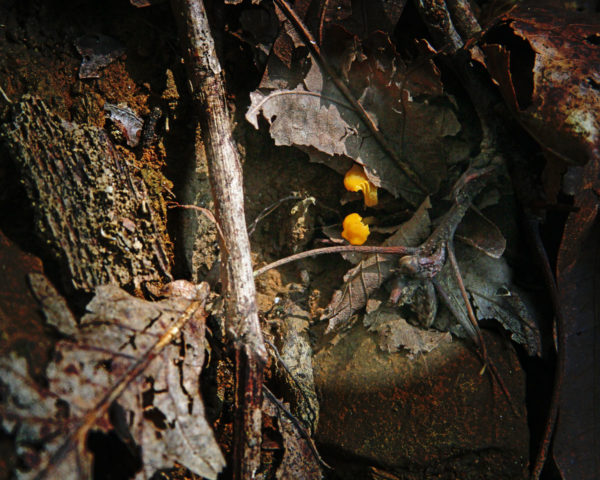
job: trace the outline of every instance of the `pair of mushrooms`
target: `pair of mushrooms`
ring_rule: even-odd
[[[349,191],[355,192],[362,191],[364,198],[365,206],[370,207],[374,206],[378,203],[377,192],[377,187],[369,181],[363,169],[360,165],[356,164],[345,174],[344,181],[344,186]],[[365,243],[370,233],[369,227],[358,213],[351,213],[344,219],[342,237],[346,239],[351,245],[361,245]]]

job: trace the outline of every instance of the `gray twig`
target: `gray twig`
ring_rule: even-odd
[[[226,320],[227,330],[233,342],[235,352],[236,400],[236,416],[234,422],[233,475],[236,480],[254,478],[260,466],[262,388],[263,370],[267,355],[259,323],[249,243],[245,220],[242,174],[239,155],[232,136],[232,130],[225,97],[224,76],[217,56],[204,5],[200,0],[172,0],[172,7],[178,23],[192,95],[203,136],[208,162],[209,175],[216,209],[216,215],[224,237],[220,239],[222,260],[221,279],[225,294]]]

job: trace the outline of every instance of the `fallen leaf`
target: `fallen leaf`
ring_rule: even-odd
[[[363,322],[369,331],[373,331],[378,334],[378,338],[377,342],[380,349],[390,353],[399,351],[403,349],[408,350],[408,358],[414,358],[416,354],[430,352],[442,343],[446,343],[451,341],[453,336],[448,332],[442,332],[435,330],[428,330],[409,324],[398,312],[398,308],[382,307],[377,310],[366,315]]]
[[[570,214],[566,223],[558,256],[557,271],[558,301],[563,311],[564,345],[559,343],[558,348],[564,350],[564,369],[558,416],[554,438],[553,455],[564,480],[596,480],[600,471],[600,458],[598,454],[600,443],[600,366],[597,355],[600,350],[600,292],[598,288],[600,280],[600,221],[598,214],[600,203],[598,196],[600,167],[597,159],[588,163],[578,175],[578,192],[574,204],[577,210]]]
[[[132,296],[115,286],[99,286],[78,326],[74,317],[63,311],[59,317],[54,314],[61,309],[62,298],[41,275],[33,275],[31,284],[45,308],[44,312],[50,323],[71,337],[56,343],[54,357],[46,371],[48,389],[42,388],[29,377],[24,359],[14,356],[0,358],[3,396],[0,408],[3,430],[14,437],[21,467],[15,474],[19,479],[42,478],[57,478],[68,479],[91,478],[92,457],[87,444],[88,433],[93,429],[106,432],[118,427],[111,422],[109,409],[116,401],[124,411],[128,430],[142,450],[143,466],[136,478],[150,478],[158,469],[171,467],[176,461],[198,474],[214,480],[224,466],[224,460],[204,415],[204,408],[199,395],[199,376],[204,360],[204,320],[203,305],[209,289],[204,283],[194,289],[196,297],[191,299],[183,296],[168,298],[159,302],[149,302]]]
[[[395,156],[415,171],[430,193],[435,192],[446,175],[446,158],[454,159],[457,154],[456,136],[461,128],[450,102],[443,92],[439,72],[430,60],[419,60],[417,66],[407,64],[396,51],[389,37],[382,32],[376,32],[362,42],[341,27],[327,29],[323,44],[340,46],[329,55],[330,62],[347,78],[349,88],[386,139]],[[297,56],[297,61],[288,65],[277,55],[272,55],[258,90],[251,93],[251,104],[245,118],[258,130],[260,116],[270,124],[269,131],[276,145],[296,146],[309,154],[311,160],[323,163],[343,174],[353,160],[364,166],[367,175],[374,184],[418,206],[426,194],[416,187],[373,134],[338,88],[321,70],[312,57],[302,56],[298,41],[289,47]],[[287,60],[293,56],[288,53]]]
[[[455,237],[471,246],[480,250],[493,258],[500,258],[504,253],[506,246],[506,240],[497,226],[477,209],[471,207],[457,228]]]
[[[526,128],[547,151],[570,163],[583,164],[589,159],[600,155],[600,51],[600,17],[592,14],[561,10],[549,10],[527,6],[517,7],[502,17],[501,21],[484,38],[483,46],[489,71],[498,84],[506,101]]]
[[[526,296],[513,283],[511,270],[504,258],[494,258],[477,249],[458,243],[455,246],[456,255],[465,287],[470,296],[477,320],[495,319],[510,333],[513,340],[524,346],[530,355],[541,355],[541,340],[534,309],[530,303],[526,303]],[[463,298],[454,275],[448,261],[445,266],[437,276],[436,280],[447,296],[453,314],[464,328],[473,335]],[[434,326],[442,330],[449,329],[460,336],[460,332],[449,326],[454,320],[438,316]]]

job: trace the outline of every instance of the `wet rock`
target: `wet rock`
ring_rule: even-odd
[[[376,336],[357,325],[334,345],[318,352],[314,359],[315,381],[320,397],[321,414],[316,440],[329,451],[360,457],[363,464],[382,466],[403,478],[413,478],[414,472],[420,472],[417,478],[466,478],[515,479],[526,478],[529,459],[529,436],[525,407],[525,377],[512,346],[494,334],[486,333],[485,338],[489,355],[511,396],[512,406],[488,370],[480,376],[482,362],[467,342],[455,339],[411,360],[406,352],[386,353],[377,347]],[[451,470],[453,476],[435,476]]]

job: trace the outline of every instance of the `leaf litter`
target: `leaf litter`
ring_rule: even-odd
[[[114,285],[99,286],[79,323],[68,311],[63,299],[41,274],[32,274],[31,279],[32,289],[40,301],[47,320],[65,337],[56,344],[53,358],[47,368],[47,388],[40,387],[28,374],[25,360],[14,355],[0,359],[2,398],[0,409],[3,429],[15,437],[16,451],[24,467],[15,473],[18,479],[45,478],[77,479],[91,478],[92,456],[87,447],[87,436],[93,430],[107,432],[113,430],[131,445],[131,436],[141,450],[143,465],[136,478],[150,478],[157,470],[171,467],[177,462],[203,477],[214,479],[226,463],[204,414],[204,407],[199,394],[199,377],[204,361],[204,306],[208,293],[207,284],[179,288],[179,293],[156,303],[133,297]],[[125,423],[116,425],[109,411],[114,411],[116,401],[124,414]]]
[[[345,273],[343,286],[335,292],[321,319],[329,319],[327,333],[347,324],[352,316],[366,306],[370,296],[389,278],[394,277],[391,287],[390,302],[395,303],[403,315],[394,314],[398,323],[392,327],[389,306],[383,305],[375,311],[369,311],[364,321],[366,326],[380,333],[379,347],[389,352],[404,347],[413,354],[427,350],[424,339],[414,334],[411,324],[427,329],[432,326],[442,332],[450,331],[463,338],[466,332],[471,338],[476,338],[478,334],[468,315],[463,295],[450,265],[446,262],[437,275],[426,278],[402,270],[393,255],[373,254]],[[464,284],[478,319],[495,319],[511,334],[514,341],[523,345],[530,355],[541,355],[541,342],[535,310],[524,294],[514,284],[511,271],[505,259],[501,257],[505,247],[505,241],[497,227],[480,214],[469,217],[486,226],[483,231],[493,232],[487,240],[466,238],[466,242],[455,247],[451,241],[449,248],[456,248]],[[430,241],[436,234],[430,234],[433,226],[427,211],[431,207],[428,198],[408,222],[402,225],[396,233],[387,239],[384,245],[418,246]],[[438,312],[436,289],[446,307]],[[453,216],[450,212],[437,222],[442,227]],[[434,349],[439,339],[433,339],[430,347]]]
[[[446,164],[467,156],[464,146],[458,138],[461,128],[451,102],[443,91],[439,72],[431,60],[419,59],[417,66],[407,64],[396,51],[387,34],[376,31],[363,42],[339,26],[328,29],[323,45],[348,45],[351,52],[331,60],[347,79],[349,89],[367,112],[385,138],[395,140],[389,143],[395,157],[402,159],[419,177],[430,193],[435,193],[447,174]],[[312,161],[323,163],[341,173],[348,169],[352,161],[363,165],[370,181],[417,206],[426,194],[418,190],[396,162],[388,154],[348,100],[324,73],[313,57],[304,55],[301,67],[289,68],[276,55],[272,55],[258,90],[251,93],[251,103],[245,118],[258,130],[261,116],[269,123],[269,132],[276,145],[295,146],[308,153]],[[418,130],[419,135],[403,134]]]
[[[448,181],[449,166],[469,156],[460,139],[461,127],[451,98],[445,94],[437,66],[425,56],[409,63],[399,55],[387,34],[379,30],[360,38],[351,31],[352,20],[345,17],[319,27],[319,43],[329,50],[326,55],[361,106],[386,138],[393,139],[394,156],[387,154],[339,86],[324,71],[319,52],[302,53],[298,32],[285,27],[277,40],[258,89],[251,93],[251,103],[245,118],[258,130],[261,117],[268,123],[270,134],[276,145],[295,146],[309,154],[311,160],[323,163],[343,174],[353,162],[363,165],[370,181],[416,206],[424,201],[424,193],[437,193],[443,181]],[[427,329],[433,324],[438,312],[436,295],[430,280],[412,279],[397,275],[396,256],[375,254],[361,261],[345,275],[343,287],[337,290],[321,318],[329,321],[327,333],[347,324],[352,316],[366,305],[370,296],[392,276],[397,278],[391,297],[415,314],[410,321]],[[539,331],[521,296],[506,276],[496,275],[490,285],[479,288],[485,281],[470,263],[462,259],[468,266],[469,287],[480,318],[497,318],[531,354],[540,354]],[[496,260],[496,267],[507,266],[502,257],[507,243],[500,230],[477,209],[470,209],[456,237]],[[422,222],[418,238],[407,239],[402,228],[383,245],[417,246],[425,242],[432,230],[430,218],[424,216],[422,205],[408,224]],[[444,299],[460,324],[474,337],[476,333],[464,309],[454,308],[461,297],[458,287],[448,278],[443,277],[445,292]],[[426,184],[428,192],[418,192],[404,172],[395,162],[395,157],[406,161]],[[413,348],[388,331],[387,339],[379,346],[390,351],[402,345]],[[303,61],[291,63],[292,51]],[[377,328],[372,319],[365,319],[371,328]],[[421,52],[428,52],[427,45],[420,43]],[[289,48],[277,48],[279,42]],[[405,322],[407,331],[414,327]],[[406,132],[420,132],[414,136]],[[452,327],[446,322],[445,330]]]
[[[369,256],[347,272],[344,277],[344,284],[341,289],[336,290],[329,304],[321,318],[329,321],[327,331],[331,331],[348,322],[353,314],[365,306],[370,295],[378,289],[392,274],[397,262],[397,257],[393,255],[374,254]],[[432,207],[428,197],[411,218],[399,227],[398,231],[387,239],[383,244],[387,246],[403,245],[408,246],[418,246],[429,236],[431,224],[428,211]]]

